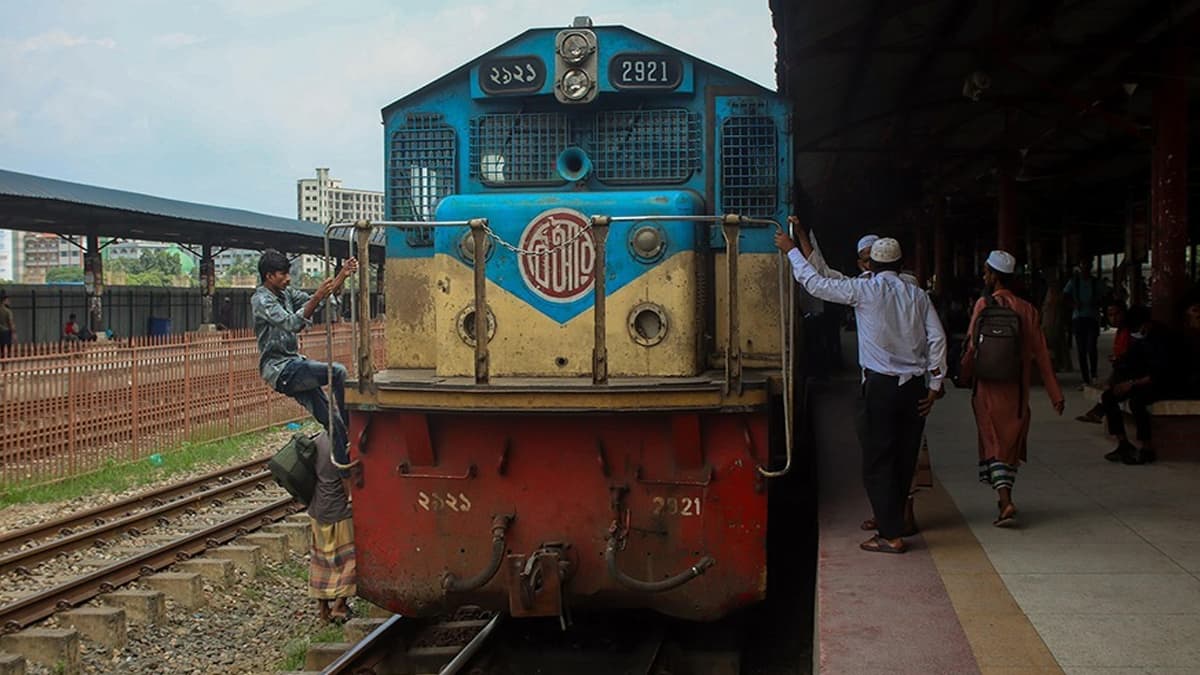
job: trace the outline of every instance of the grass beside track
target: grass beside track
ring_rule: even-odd
[[[202,443],[186,442],[171,448],[163,448],[158,453],[162,459],[161,465],[155,466],[147,457],[130,463],[111,460],[100,470],[51,483],[17,484],[0,492],[0,510],[16,504],[43,503],[66,501],[97,493],[117,493],[156,482],[209,465],[218,465],[237,458],[249,459],[255,454],[265,454],[272,449],[261,447],[269,435],[285,431],[283,425],[266,430],[245,434],[237,437]],[[304,431],[315,430],[315,424],[305,424]]]

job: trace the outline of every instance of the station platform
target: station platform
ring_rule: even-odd
[[[811,394],[820,479],[819,538],[814,649],[814,673],[1050,673],[1124,675],[1151,673],[1200,673],[1200,467],[1200,463],[1166,462],[1131,467],[1102,459],[1115,445],[1100,426],[1073,420],[1091,406],[1078,389],[1078,375],[1061,378],[1067,398],[1066,414],[1056,418],[1042,388],[1031,391],[1033,415],[1028,463],[1021,467],[1013,494],[1019,512],[1016,527],[994,528],[996,506],[993,490],[977,481],[976,434],[969,391],[952,389],[936,406],[926,427],[936,486],[917,495],[916,510],[920,535],[909,539],[910,550],[902,556],[862,552],[857,545],[871,535],[858,527],[871,512],[861,485],[859,451],[852,424],[858,388],[853,376],[817,384]]]

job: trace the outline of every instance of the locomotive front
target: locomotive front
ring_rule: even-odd
[[[385,363],[348,386],[355,485],[353,493],[360,595],[399,614],[428,615],[462,602],[508,611],[515,616],[562,616],[569,608],[644,607],[688,619],[711,620],[763,598],[766,591],[767,481],[759,470],[784,440],[780,268],[767,221],[784,219],[790,194],[786,104],[770,91],[631,30],[579,20],[570,29],[532,29],[383,109],[388,219],[429,223],[387,231]]]

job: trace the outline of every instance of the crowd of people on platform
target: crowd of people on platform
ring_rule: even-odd
[[[1163,399],[1200,398],[1200,301],[1187,304],[1180,330],[1154,321],[1145,306],[1126,307],[1124,294],[1092,274],[1090,262],[1082,262],[1067,280],[1050,270],[1034,284],[1023,284],[1015,257],[1009,251],[992,250],[980,269],[979,286],[966,281],[950,288],[938,299],[920,287],[916,279],[902,271],[900,242],[867,235],[856,244],[860,274],[852,278],[829,268],[813,235],[795,218],[788,219],[792,233],[777,232],[776,245],[789,259],[795,279],[805,291],[800,304],[808,329],[820,336],[806,343],[811,364],[838,364],[841,355],[828,344],[838,340],[838,328],[830,329],[831,306],[852,307],[858,344],[861,389],[856,429],[861,447],[863,482],[874,514],[862,526],[878,533],[859,546],[869,552],[904,553],[904,538],[916,533],[911,497],[926,417],[943,394],[946,380],[970,390],[978,432],[979,480],[994,489],[997,499],[996,526],[1012,524],[1018,513],[1012,495],[1020,465],[1026,460],[1031,417],[1030,388],[1036,380],[1042,384],[1055,414],[1063,415],[1066,401],[1056,373],[1069,370],[1073,340],[1083,388],[1099,388],[1099,403],[1076,420],[1105,424],[1118,446],[1104,458],[1129,465],[1154,462],[1149,405]],[[1115,330],[1110,374],[1101,388],[1098,340],[1104,322]],[[1137,445],[1127,438],[1121,404],[1127,401],[1135,421]]]

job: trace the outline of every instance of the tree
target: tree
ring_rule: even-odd
[[[143,250],[137,259],[118,259],[112,260],[107,263],[108,270],[114,272],[124,272],[126,276],[126,284],[133,286],[151,286],[160,287],[171,286],[177,277],[182,276],[182,266],[177,254],[166,250]]]
[[[82,283],[84,280],[84,271],[82,267],[70,266],[63,266],[47,269],[45,277],[45,283]]]

